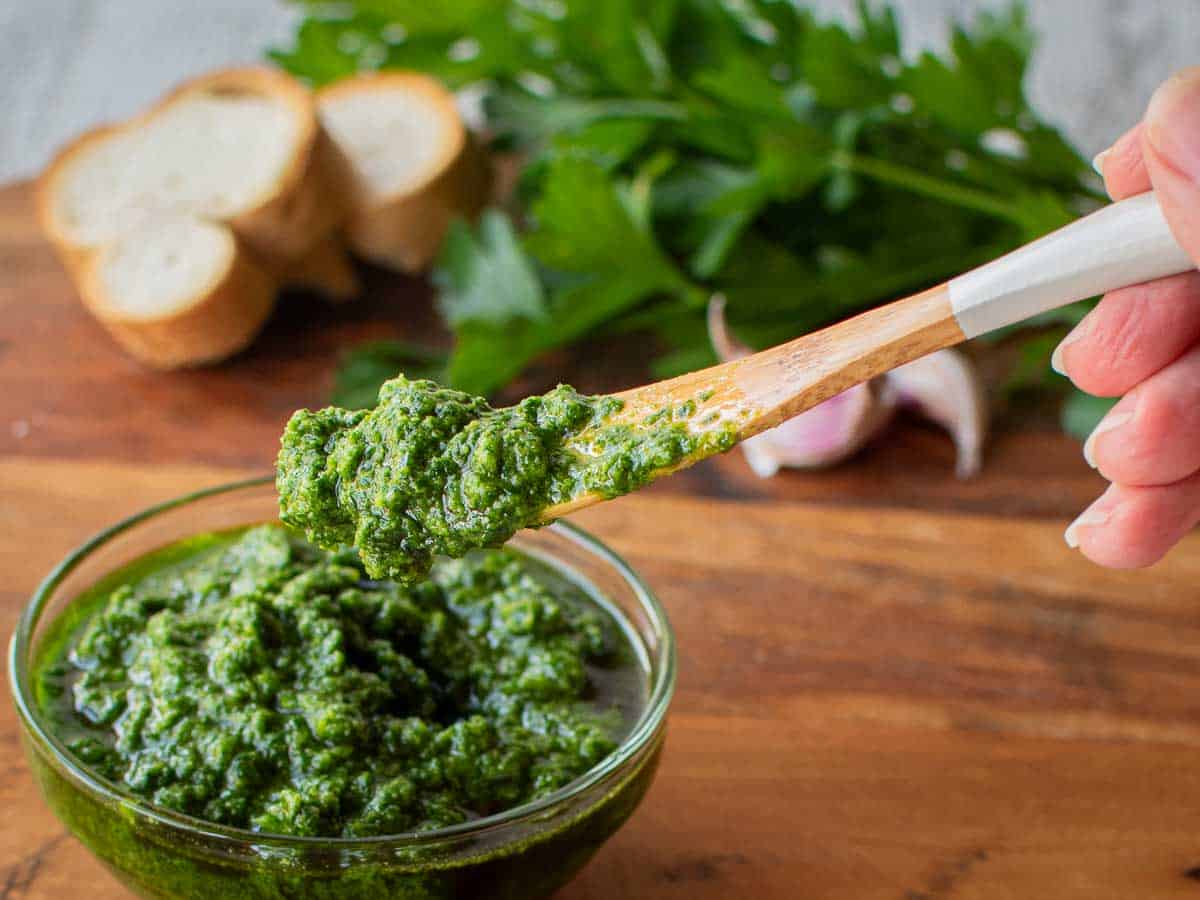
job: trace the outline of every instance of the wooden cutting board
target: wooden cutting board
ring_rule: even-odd
[[[956,483],[948,441],[934,432],[908,425],[854,463],[830,472],[757,481],[734,454],[577,517],[641,569],[668,607],[680,639],[681,671],[664,764],[641,810],[561,896],[565,900],[628,898],[828,898],[866,900],[1200,897],[1200,538],[1148,572],[1111,574],[1089,565],[1060,541],[1067,518],[1101,488],[1070,441],[1044,432],[999,434],[980,479]],[[303,298],[290,300],[255,349],[219,370],[166,375],[147,373],[123,357],[83,313],[29,218],[27,189],[0,190],[0,628],[8,633],[26,596],[54,562],[89,533],[153,501],[269,468],[280,424],[295,406],[322,404],[337,348],[371,335],[431,333],[420,286],[372,275],[371,300],[335,310]],[[11,704],[0,701],[0,736],[7,761],[0,773],[0,900],[127,896],[45,810],[22,761]],[[603,370],[566,369],[584,387],[620,386],[637,373],[623,362]],[[551,361],[530,383],[562,375]]]

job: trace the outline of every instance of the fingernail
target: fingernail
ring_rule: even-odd
[[[1103,526],[1111,520],[1112,514],[1110,510],[1098,509],[1094,505],[1086,510],[1068,526],[1064,534],[1064,539],[1068,547],[1072,549],[1079,549],[1079,529]]]
[[[1124,411],[1118,412],[1114,410],[1104,417],[1091,433],[1085,442],[1083,448],[1083,455],[1088,464],[1093,468],[1098,468],[1095,459],[1095,447],[1097,439],[1102,435],[1120,428],[1128,423],[1133,417],[1133,413]]]
[[[1160,86],[1153,96],[1146,115],[1145,138],[1154,150],[1169,164],[1193,180],[1200,181],[1200,66],[1179,73]]]
[[[1065,348],[1080,340],[1084,334],[1084,325],[1082,321],[1064,337],[1053,351],[1050,362],[1051,368],[1060,375],[1067,377],[1063,356]]]
[[[1104,169],[1105,162],[1111,153],[1111,148],[1098,153],[1092,160],[1092,168],[1103,178],[1105,174]]]

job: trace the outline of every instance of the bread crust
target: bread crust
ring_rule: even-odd
[[[248,346],[258,334],[273,310],[278,287],[276,275],[257,262],[229,226],[216,225],[226,234],[229,249],[223,269],[184,307],[155,317],[135,316],[113,307],[102,284],[100,274],[110,255],[121,245],[118,240],[88,256],[80,268],[77,283],[83,303],[122,347],[141,362],[156,369],[173,369],[201,365],[227,358]],[[137,240],[135,233],[126,240]]]
[[[76,243],[62,226],[55,212],[53,203],[59,179],[74,159],[94,145],[114,138],[124,129],[124,125],[102,125],[79,135],[62,147],[36,180],[34,188],[35,212],[43,232],[50,241],[65,268],[74,277],[96,248]]]

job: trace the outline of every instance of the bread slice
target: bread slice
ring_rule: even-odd
[[[171,367],[216,361],[245,347],[269,315],[280,281],[291,278],[343,298],[357,291],[353,270],[344,251],[330,242],[349,208],[354,181],[349,165],[320,125],[313,94],[295,79],[274,69],[250,67],[216,71],[180,85],[147,111],[125,123],[93,130],[62,149],[38,181],[37,204],[40,223],[74,278],[87,306],[131,353],[154,367]]]
[[[272,312],[278,285],[272,272],[255,261],[228,226],[186,217],[147,221],[87,256],[78,267],[78,288],[87,307],[122,346],[144,363],[163,369],[197,365],[225,358],[248,346]]]
[[[413,72],[370,73],[340,81],[316,93],[321,123],[350,164],[354,181],[351,214],[344,227],[351,249],[373,262],[411,273],[425,269],[434,260],[450,222],[457,217],[473,217],[488,203],[492,175],[485,156],[473,142],[461,119],[453,95],[433,79]]]
[[[353,174],[347,162],[320,125],[313,95],[302,83],[278,70],[262,67],[221,70],[183,84],[161,101],[156,118],[174,117],[182,122],[196,110],[211,109],[211,126],[204,138],[209,152],[221,155],[204,159],[201,167],[215,190],[206,191],[204,217],[224,220],[264,259],[286,263],[299,259],[335,230],[348,213]]]
[[[142,115],[121,126],[110,126],[90,132],[61,151],[39,181],[38,211],[45,230],[71,267],[82,257],[149,219],[186,215],[229,224],[264,260],[281,266],[296,261],[332,231],[348,211],[349,167],[320,127],[311,93],[286,74],[263,68],[241,68],[216,72],[183,84]]]

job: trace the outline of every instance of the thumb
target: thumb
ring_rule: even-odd
[[[1200,66],[1178,72],[1157,90],[1147,111],[1143,133],[1143,148],[1147,169],[1175,237],[1200,266]]]

